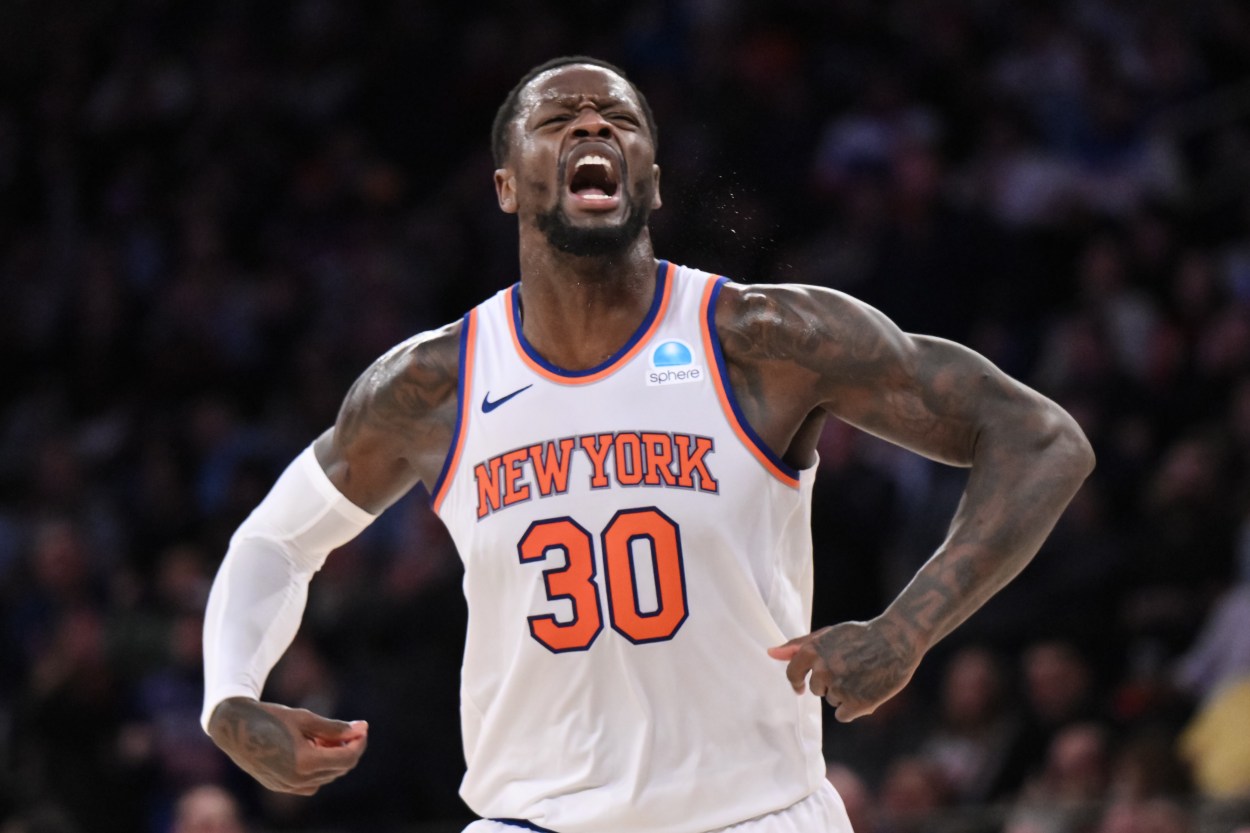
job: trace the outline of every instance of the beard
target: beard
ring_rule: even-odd
[[[564,253],[582,257],[599,257],[622,253],[634,244],[648,223],[652,198],[651,189],[644,186],[639,189],[642,193],[627,196],[628,204],[623,222],[617,226],[588,228],[575,226],[559,202],[550,210],[536,215],[537,226],[553,247]]]

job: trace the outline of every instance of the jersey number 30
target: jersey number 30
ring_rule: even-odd
[[[648,507],[619,511],[602,531],[601,540],[608,604],[608,617],[614,629],[635,644],[671,640],[687,618],[684,566],[678,525],[656,508]],[[565,564],[543,570],[543,580],[549,600],[568,599],[572,605],[572,618],[561,623],[553,614],[533,615],[528,620],[533,638],[555,653],[588,649],[602,630],[603,623],[592,534],[571,518],[563,517],[534,522],[517,545],[522,564],[547,560],[554,550],[565,553]],[[644,545],[652,571],[657,605],[645,612],[640,597],[636,561],[637,545]]]

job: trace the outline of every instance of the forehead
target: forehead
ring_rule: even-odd
[[[630,83],[611,70],[593,65],[575,64],[549,70],[535,77],[521,93],[518,110],[522,118],[544,103],[561,104],[587,98],[594,100],[614,100],[628,103],[636,108],[640,106],[637,97]]]

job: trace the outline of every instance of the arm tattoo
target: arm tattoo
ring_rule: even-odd
[[[263,767],[264,771],[283,779],[289,779],[295,775],[295,751],[294,740],[282,723],[262,709],[225,701],[216,710],[212,719],[213,735],[220,735],[223,748],[233,754],[236,750],[243,753],[247,761]]]
[[[784,453],[800,421],[818,407],[868,431],[943,462],[968,465],[976,437],[969,415],[975,412],[982,382],[991,378],[989,363],[970,351],[950,351],[955,346],[939,340],[907,336],[876,311],[838,293],[798,287],[739,288],[721,293],[725,300],[718,311],[717,330],[723,346],[735,394],[751,425],[779,453]]]
[[[337,429],[343,442],[350,443],[366,431],[404,432],[431,428],[424,425],[428,420],[450,429],[455,417],[454,408],[449,416],[445,407],[449,400],[454,403],[458,378],[458,353],[459,325],[453,325],[431,338],[420,338],[395,348],[375,362],[353,385],[345,400]]]
[[[991,577],[990,572],[1002,565],[988,559],[977,559],[974,553],[968,553],[964,558],[950,557],[944,560],[934,559],[931,571],[921,571],[894,603],[901,622],[913,633],[945,633],[954,628],[946,626],[954,616],[960,616],[960,620],[984,603],[990,594],[979,590]]]
[[[1028,563],[1093,465],[1092,451],[1076,423],[1056,404],[1011,379],[975,352],[940,339],[904,334],[878,312],[839,293],[811,287],[727,287],[716,321],[737,397],[754,429],[780,453],[785,451],[800,421],[818,407],[878,436],[943,462],[972,467],[966,491],[945,542],[886,612],[892,630],[881,637],[890,645],[860,646],[866,662],[888,662],[888,649],[923,651],[963,621]]]
[[[354,384],[343,403],[334,433],[334,453],[326,471],[337,470],[345,479],[335,483],[363,507],[379,512],[409,489],[417,479],[431,484],[440,470],[453,438],[457,400],[460,324],[456,323],[401,344],[377,360]]]
[[[835,658],[830,670],[838,681],[841,693],[853,699],[868,702],[880,702],[897,689],[899,682],[912,669],[908,659],[912,656],[905,633],[888,622],[875,629],[857,628],[852,631],[830,629],[817,640],[817,650],[824,658]]]

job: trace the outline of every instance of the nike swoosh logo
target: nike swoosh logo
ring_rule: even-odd
[[[521,388],[492,402],[489,398],[489,390],[485,395],[481,404],[482,413],[488,413],[504,404],[516,396],[532,387],[532,383]]]

